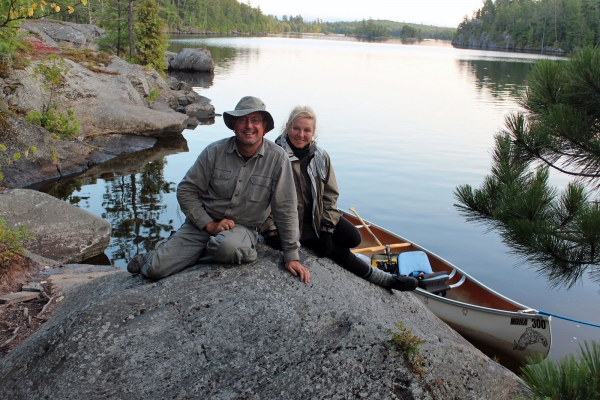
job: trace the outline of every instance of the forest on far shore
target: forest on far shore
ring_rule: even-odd
[[[456,28],[441,27],[392,21],[366,19],[359,21],[326,22],[319,19],[306,22],[302,16],[285,15],[281,17],[263,14],[260,6],[252,7],[250,1],[243,3],[236,0],[155,0],[160,8],[159,14],[169,33],[230,33],[234,32],[255,34],[266,33],[307,33],[340,34],[370,38],[395,37],[404,38],[452,40]],[[61,13],[53,18],[78,23],[93,23],[111,31],[127,32],[127,16],[131,2],[134,6],[141,0],[88,1],[85,7],[75,7],[72,13]],[[60,3],[76,5],[82,0],[67,0]]]
[[[483,36],[500,48],[508,45],[508,49],[517,49],[540,50],[550,48],[563,50],[570,53],[574,50],[588,46],[595,46],[600,45],[600,0],[484,0],[482,8],[476,10],[470,18],[466,16],[464,20],[460,23],[456,32],[456,38],[460,37],[460,43],[453,43],[459,45],[468,45],[470,37],[480,40]]]

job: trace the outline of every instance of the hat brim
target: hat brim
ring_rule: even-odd
[[[274,129],[274,120],[270,113],[267,111],[259,109],[246,109],[244,110],[238,110],[223,112],[223,118],[226,125],[229,129],[234,130],[235,128],[235,120],[240,117],[253,113],[258,112],[262,113],[267,120],[267,124],[264,132],[268,132]]]

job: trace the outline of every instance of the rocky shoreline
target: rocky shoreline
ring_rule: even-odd
[[[88,46],[102,33],[99,28],[92,26],[43,21],[25,23],[24,29],[37,35],[26,40],[43,42],[43,49],[25,70],[12,70],[9,77],[0,78],[0,141],[7,155],[21,154],[20,160],[8,163],[4,158],[0,162],[3,179],[0,185],[9,188],[26,187],[79,174],[94,166],[121,155],[152,148],[159,137],[180,136],[184,129],[193,128],[200,123],[212,123],[216,114],[210,100],[196,93],[191,85],[173,77],[162,78],[154,69],[130,64],[115,56],[108,58],[107,64],[93,65],[85,61],[75,62],[60,46],[65,43],[75,46]],[[65,113],[70,108],[81,125],[81,129],[72,140],[59,140],[42,128],[28,123],[21,117],[32,111],[38,111],[47,107],[48,91],[33,69],[49,53],[63,58],[65,67],[64,82],[54,96],[59,111]],[[207,71],[211,80],[214,63],[209,52],[203,50],[188,52],[182,58],[186,63],[182,71]]]
[[[538,48],[520,47],[516,45],[510,34],[506,33],[503,34],[500,42],[491,40],[488,33],[482,32],[476,33],[474,28],[471,32],[461,32],[451,41],[452,47],[461,48],[486,50],[510,52],[518,52],[536,54],[543,54],[561,56],[566,56],[566,52],[562,49],[550,46],[546,46],[542,49]]]

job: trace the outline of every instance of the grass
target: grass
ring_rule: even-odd
[[[404,327],[401,320],[396,326],[399,332],[393,334],[392,341],[398,350],[403,353],[405,360],[412,372],[414,372],[420,375],[424,374],[425,372],[423,364],[424,360],[423,356],[419,354],[420,345],[426,341],[414,335],[411,330]]]
[[[78,63],[83,62],[87,62],[89,65],[98,67],[102,65],[106,66],[111,62],[109,54],[105,52],[101,51],[94,51],[90,49],[77,50],[73,49],[71,50],[67,50],[62,52],[62,56],[71,60]]]

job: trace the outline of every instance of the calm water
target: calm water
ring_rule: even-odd
[[[208,47],[216,60],[215,76],[186,77],[196,82],[198,92],[211,99],[218,113],[232,109],[242,96],[253,95],[261,98],[275,118],[277,129],[266,136],[275,139],[290,110],[297,104],[313,106],[318,116],[319,144],[331,154],[340,189],[339,207],[343,209],[353,206],[367,219],[412,240],[464,269],[477,279],[510,298],[534,308],[600,324],[599,286],[585,277],[581,284],[569,290],[548,288],[547,281],[525,266],[516,266],[518,261],[502,243],[495,233],[466,222],[454,208],[453,190],[459,185],[468,183],[478,188],[489,169],[493,135],[502,127],[504,114],[518,109],[515,99],[536,56],[532,55],[454,49],[446,43],[426,42],[422,45],[326,40],[322,38],[186,38],[172,40],[171,51],[177,51],[183,47]],[[215,123],[184,132],[185,140],[167,142],[140,155],[123,157],[107,166],[102,166],[75,181],[53,188],[52,193],[111,221],[113,225],[113,238],[106,254],[112,263],[124,267],[132,256],[154,246],[156,241],[183,222],[176,200],[174,189],[206,144],[231,135],[218,116]],[[552,358],[558,358],[575,351],[584,340],[600,340],[600,329],[555,319]],[[563,177],[554,177],[554,182],[561,187],[568,181]]]

